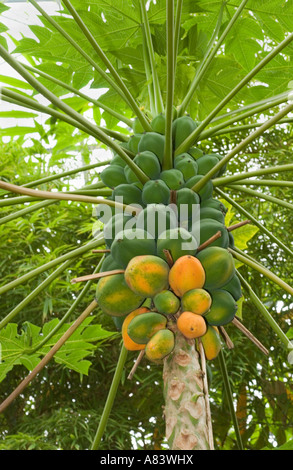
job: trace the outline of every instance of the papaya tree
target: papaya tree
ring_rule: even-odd
[[[43,173],[20,183],[13,173],[2,171],[0,207],[23,205],[22,209],[3,215],[1,226],[31,215],[45,213],[48,206],[68,204],[87,208],[89,237],[50,260],[11,278],[0,286],[1,297],[8,296],[14,307],[1,315],[2,381],[15,365],[23,364],[30,372],[1,403],[0,412],[4,412],[53,359],[81,371],[70,355],[75,339],[81,346],[79,360],[88,357],[94,342],[112,341],[112,334],[105,328],[89,325],[97,310],[112,320],[121,343],[121,350],[91,449],[100,447],[129,355],[135,363],[127,376],[130,381],[144,363],[146,375],[153,367],[160,370],[163,386],[165,435],[168,448],[174,450],[211,450],[215,448],[213,425],[213,403],[210,399],[210,363],[219,369],[233,423],[237,448],[243,449],[243,429],[240,425],[247,389],[241,387],[236,413],[227,364],[230,353],[235,347],[229,331],[235,331],[247,338],[251,347],[274,360],[274,353],[264,337],[259,337],[245,325],[247,300],[282,346],[283,360],[292,365],[292,317],[281,325],[270,311],[270,301],[251,280],[255,278],[262,285],[272,284],[288,309],[293,291],[289,277],[281,274],[281,264],[292,256],[291,242],[284,230],[284,219],[274,220],[274,206],[285,213],[293,207],[290,198],[293,166],[289,147],[293,106],[291,99],[292,5],[286,1],[213,1],[197,2],[186,0],[73,1],[63,0],[52,16],[36,0],[28,0],[38,15],[40,25],[30,24],[32,37],[12,38],[1,24],[0,55],[18,77],[2,76],[1,98],[20,117],[34,118],[34,128],[3,129],[2,136],[18,136],[37,132],[47,145],[56,141],[48,168],[46,146],[34,139],[29,154],[35,156]],[[33,301],[66,273],[74,302],[61,318],[38,326],[22,315]],[[96,182],[85,181],[80,189],[53,190],[50,184],[95,169]],[[13,297],[20,287],[36,279],[35,289],[15,304]],[[92,288],[92,299],[71,324],[66,323]],[[96,263],[91,273],[79,265],[81,257],[93,255]],[[262,241],[264,250],[249,251],[256,234]],[[47,130],[40,126],[37,116],[48,116]],[[82,157],[77,169],[69,165],[79,153]],[[80,272],[71,277],[71,263],[76,261]],[[275,153],[269,160],[264,157],[267,147]],[[262,202],[269,213],[254,210]],[[0,12],[4,14],[8,7],[1,3]],[[24,328],[25,336],[18,336],[19,327]],[[268,215],[273,219],[273,226],[267,226]],[[25,152],[19,164],[25,165]],[[278,128],[284,137],[278,140]],[[10,348],[17,343],[17,352]]]

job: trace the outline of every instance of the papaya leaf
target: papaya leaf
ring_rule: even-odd
[[[71,324],[66,324],[61,327],[57,333],[50,338],[50,341],[39,350],[37,348],[38,344],[59,324],[59,319],[55,319],[48,322],[41,328],[29,322],[24,323],[21,333],[17,324],[13,323],[9,323],[0,333],[0,339],[2,358],[0,365],[0,382],[4,380],[9,371],[15,366],[21,364],[29,371],[33,370],[40,361],[43,356],[48,352],[67,330]],[[91,324],[95,317],[89,317],[83,323],[55,355],[55,361],[69,369],[74,370],[75,372],[87,375],[92,361],[84,359],[93,355],[94,350],[106,340],[114,336],[115,333],[104,330],[100,324]],[[29,351],[36,351],[31,353]]]

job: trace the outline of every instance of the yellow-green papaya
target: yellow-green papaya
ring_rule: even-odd
[[[166,328],[167,322],[166,316],[156,312],[148,312],[137,316],[132,319],[128,325],[127,332],[129,336],[135,343],[140,344],[147,344],[154,334],[160,330]]]

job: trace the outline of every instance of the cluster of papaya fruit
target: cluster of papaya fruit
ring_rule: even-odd
[[[103,312],[112,316],[117,327],[121,329],[125,347],[130,350],[144,350],[150,361],[159,362],[174,349],[175,331],[179,330],[187,339],[201,338],[207,359],[216,357],[221,347],[219,328],[233,320],[237,310],[237,302],[242,295],[240,282],[236,274],[233,259],[227,248],[234,245],[234,238],[225,225],[226,207],[218,200],[213,198],[213,185],[211,179],[197,194],[193,189],[194,185],[219,162],[221,156],[217,154],[204,154],[200,149],[195,147],[174,159],[174,169],[162,170],[165,147],[165,115],[159,115],[151,123],[154,132],[143,132],[138,128],[127,144],[122,144],[135,155],[133,160],[149,179],[143,185],[134,173],[124,162],[120,156],[116,155],[109,166],[101,173],[102,182],[113,190],[111,199],[123,198],[123,204],[141,208],[136,214],[123,211],[114,212],[104,226],[104,237],[108,251],[100,271],[107,274],[98,281],[96,298]],[[197,125],[188,115],[173,120],[173,151],[193,132]],[[205,248],[200,250],[201,245],[212,238],[218,231],[221,235]]]

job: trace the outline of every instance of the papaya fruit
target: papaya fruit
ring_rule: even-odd
[[[204,289],[192,289],[184,294],[181,299],[181,311],[188,311],[198,315],[205,315],[209,310],[211,306],[212,299],[209,293]]]
[[[111,248],[111,246],[116,235],[123,230],[128,222],[132,223],[133,220],[137,220],[132,217],[132,215],[124,213],[118,213],[114,215],[113,215],[109,221],[104,225],[104,228],[103,233],[107,248]]]
[[[221,237],[211,243],[210,246],[218,246],[224,248],[228,248],[229,244],[229,233],[227,229],[224,224],[215,220],[208,218],[200,220],[200,244],[204,243],[219,231],[221,232]]]
[[[197,160],[198,169],[198,173],[202,175],[206,175],[219,161],[217,157],[213,155],[204,155]]]
[[[183,188],[178,190],[176,196],[176,202],[178,210],[178,218],[181,222],[195,217],[197,221],[199,211],[200,199],[199,195],[189,188]]]
[[[212,326],[208,325],[207,330],[207,331],[201,338],[201,340],[205,354],[207,360],[212,360],[216,358],[220,352],[222,348],[221,339],[217,327]]]
[[[207,330],[207,325],[205,319],[200,315],[187,311],[183,311],[177,320],[177,325],[178,329],[186,338],[191,339],[199,338],[205,334]]]
[[[184,187],[185,182],[181,171],[176,169],[169,169],[171,170],[166,170],[162,171],[159,177],[162,181],[164,181],[170,190],[179,190],[179,189]]]
[[[236,273],[229,282],[220,288],[227,291],[232,295],[236,302],[242,297],[242,289],[240,281],[237,275]]]
[[[129,262],[124,273],[126,283],[132,291],[139,295],[149,298],[153,298],[158,293],[168,288],[169,267],[166,261],[163,260],[157,256],[150,255],[134,256]]]
[[[164,181],[159,179],[157,180],[149,180],[144,186],[142,192],[142,201],[144,205],[151,204],[161,204],[168,205],[170,200],[170,190]]]
[[[129,337],[128,332],[128,327],[130,323],[133,319],[139,315],[144,314],[151,311],[146,307],[141,307],[139,308],[130,313],[124,318],[121,331],[123,343],[126,349],[130,351],[134,351],[143,350],[145,347],[145,345],[136,343]]]
[[[130,322],[127,329],[127,334],[135,343],[140,344],[147,344],[154,334],[160,330],[165,329],[167,324],[167,320],[166,316],[156,312],[148,312],[134,317]]]
[[[116,165],[120,166],[124,168],[126,166],[126,162],[118,155],[115,155],[112,160],[111,159],[110,165]]]
[[[119,185],[127,183],[127,181],[124,173],[124,169],[122,166],[118,165],[109,165],[101,172],[100,176],[101,180],[106,186],[110,188],[114,188],[118,186]]]
[[[133,161],[150,179],[159,179],[161,170],[161,166],[159,161],[157,157],[153,152],[145,151],[136,155]],[[138,183],[139,181],[133,170],[126,166],[124,169],[126,179],[128,183]]]
[[[101,278],[98,282],[96,290],[96,299],[102,311],[106,314],[117,317],[126,315],[141,306],[144,301],[144,297],[136,294],[129,288],[125,280],[123,272],[120,274],[115,274]]]
[[[233,234],[230,232],[228,232],[229,242],[229,246],[231,249],[235,248],[235,242]]]
[[[213,194],[213,184],[211,180],[210,179],[198,193],[200,197],[201,203],[206,200],[212,198]],[[191,188],[204,176],[199,174],[192,177],[186,181],[185,186],[185,187],[190,188]]]
[[[224,174],[227,168],[227,164],[225,164],[219,171],[216,176],[220,177],[221,176]],[[221,161],[224,157],[222,155],[218,154],[214,154],[218,159],[218,161]]]
[[[200,219],[211,219],[215,220],[224,225],[225,223],[225,216],[221,210],[216,209],[208,207],[201,207],[200,210]]]
[[[136,256],[145,255],[156,255],[156,242],[154,238],[147,232],[143,230],[137,229],[126,229],[121,232],[117,234],[111,246],[111,253],[114,260],[120,265],[124,268],[126,268],[131,259]]]
[[[112,320],[117,330],[117,331],[121,332],[122,330],[123,323],[125,318],[127,317],[125,316],[121,316],[123,317],[112,317]]]
[[[150,151],[155,154],[158,158],[161,164],[163,163],[165,146],[165,136],[155,132],[147,132],[143,134],[138,146],[138,152],[141,153],[145,151]]]
[[[167,315],[173,315],[177,313],[179,311],[180,307],[180,301],[179,299],[172,291],[168,290],[164,290],[160,292],[153,298],[154,305],[156,310],[160,313]]]
[[[174,264],[170,270],[169,277],[169,284],[174,293],[179,297],[181,297],[190,290],[203,288],[205,281],[205,272],[203,267],[201,263],[198,259],[193,256],[189,255],[185,255],[177,259]]]
[[[167,230],[159,235],[157,241],[157,255],[162,259],[166,260],[166,256],[163,250],[169,250],[171,254],[172,258],[174,262],[180,258],[185,255],[192,255],[196,252],[198,245],[196,240],[191,233],[188,232],[184,227],[178,227],[173,229]]]
[[[106,272],[115,270],[119,269],[123,269],[113,258],[111,254],[112,253],[110,253],[106,255],[103,262],[101,266],[101,272]]]
[[[159,115],[155,116],[151,122],[151,126],[154,132],[164,135],[165,134],[166,120],[165,114],[161,113]]]
[[[208,247],[196,254],[196,258],[200,261],[204,269],[206,278],[204,285],[204,289],[208,290],[213,289],[217,289],[221,288],[225,285],[231,280],[235,273],[235,266],[234,262],[233,257],[227,250],[220,247]]]
[[[128,143],[128,147],[131,152],[135,154],[139,153],[138,152],[138,146],[140,141],[143,134],[141,133],[136,133],[130,137]]]
[[[144,132],[144,129],[139,119],[136,117],[133,121],[133,125],[132,127],[134,134],[140,134]]]
[[[190,155],[196,160],[204,155],[204,152],[200,149],[197,147],[193,147],[189,149],[187,153]]]
[[[177,149],[193,131],[197,128],[197,124],[191,117],[186,115],[178,118],[173,121],[173,131],[174,149]]]
[[[219,210],[220,210],[225,216],[228,211],[228,210],[225,206],[220,200],[211,198],[212,199],[208,199],[201,202],[201,208],[209,208]]]
[[[175,335],[171,330],[167,329],[163,329],[155,333],[152,337],[147,344],[145,348],[145,354],[148,359],[152,362],[159,363],[170,354],[173,350],[175,346]]]
[[[161,233],[167,230],[175,228],[178,226],[177,213],[173,211],[172,207],[166,206],[162,204],[150,204],[140,212],[137,217],[136,227],[145,230],[149,233],[156,239],[158,238]]]
[[[186,153],[176,157],[174,161],[174,168],[178,170],[182,173],[184,180],[186,181],[194,176],[198,175],[198,166],[197,161],[196,161],[187,153]]]
[[[204,316],[209,325],[216,326],[222,326],[227,324],[231,322],[234,318],[236,314],[238,307],[236,302],[232,295],[229,292],[222,289],[217,289],[210,292],[212,299],[212,304],[209,312]]]
[[[126,205],[142,205],[142,191],[134,184],[130,184],[124,183],[126,184],[121,184],[116,187],[113,191],[111,199],[114,200],[119,198],[119,201]]]

